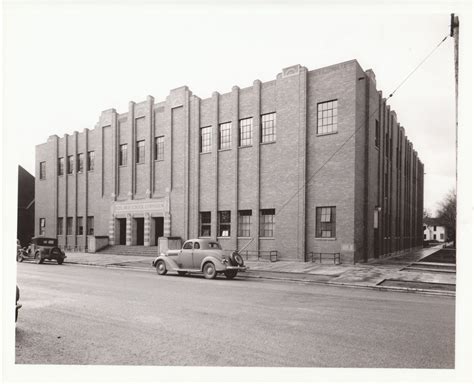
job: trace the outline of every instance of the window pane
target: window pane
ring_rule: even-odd
[[[252,145],[252,123],[253,119],[251,118],[246,118],[248,119],[244,119],[240,120],[239,125],[239,146],[248,146]]]
[[[202,153],[211,152],[211,127],[200,128],[200,152]]]
[[[318,134],[326,133],[337,132],[337,100],[326,102],[318,103],[317,131]]]
[[[274,113],[269,113],[271,114],[262,115],[261,124],[261,142],[263,143],[268,142],[272,142],[276,140],[276,114]]]
[[[224,123],[219,125],[219,149],[227,149],[231,148],[231,123]]]

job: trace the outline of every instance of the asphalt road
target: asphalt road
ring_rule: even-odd
[[[301,283],[238,278],[232,281],[221,278],[211,281],[198,277],[159,276],[153,273],[125,270],[70,265],[18,263],[18,284],[21,290],[22,307],[16,327],[16,364],[72,364],[194,366],[324,367],[443,368],[454,368],[455,312],[455,298],[404,293],[334,287]]]

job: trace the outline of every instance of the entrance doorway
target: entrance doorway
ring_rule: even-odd
[[[136,228],[136,245],[140,245],[140,246],[144,245],[144,218],[137,218],[133,220],[135,220]]]
[[[154,244],[151,245],[158,245],[158,238],[163,236],[164,232],[164,218],[162,217],[155,217],[157,218],[153,218],[154,222],[155,233],[154,240]]]
[[[117,219],[118,223],[119,233],[119,239],[118,244],[121,245],[126,245],[126,219],[124,218],[122,219]]]

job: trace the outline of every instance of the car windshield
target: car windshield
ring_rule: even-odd
[[[209,242],[208,244],[208,248],[211,249],[221,249],[221,247],[219,243],[215,242]]]

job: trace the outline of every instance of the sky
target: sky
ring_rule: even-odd
[[[7,148],[23,148],[10,154],[8,163],[20,165],[34,175],[35,145],[45,142],[50,135],[62,136],[94,126],[103,110],[114,108],[121,113],[127,111],[129,101],[140,102],[152,94],[157,102],[164,100],[171,89],[187,84],[193,93],[203,98],[210,97],[213,91],[229,92],[234,84],[246,88],[256,79],[266,81],[274,79],[281,69],[296,64],[301,64],[310,70],[356,58],[364,69],[372,68],[376,75],[378,88],[386,98],[449,32],[450,10],[440,7],[376,7],[326,6],[313,2],[275,3],[270,7],[261,2],[256,5],[246,2],[223,6],[218,3],[171,5],[164,3],[122,1],[108,2],[91,1],[62,3],[58,1],[42,2],[13,1],[6,3],[4,10],[4,143]],[[425,207],[435,215],[438,203],[455,185],[455,117],[453,39],[449,37],[396,93],[389,103],[425,166]]]

